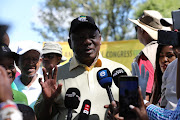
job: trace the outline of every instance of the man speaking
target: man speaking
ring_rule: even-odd
[[[45,82],[40,82],[43,88],[42,94],[36,104],[35,109],[36,114],[38,119],[44,119],[49,117],[52,120],[64,120],[67,115],[67,108],[65,108],[64,103],[65,94],[68,88],[74,87],[79,89],[81,94],[81,98],[79,107],[73,111],[73,119],[81,110],[82,104],[85,99],[89,99],[91,102],[91,114],[97,114],[101,120],[106,119],[106,110],[103,106],[110,103],[106,90],[102,88],[99,84],[96,76],[98,71],[103,68],[108,68],[111,72],[117,68],[121,68],[129,75],[131,75],[130,70],[123,65],[119,63],[112,61],[102,57],[100,53],[101,37],[100,31],[98,27],[97,27],[93,18],[89,16],[80,16],[72,21],[69,33],[69,37],[68,42],[70,47],[73,51],[73,56],[71,60],[66,64],[58,68],[57,77],[57,83],[59,84],[56,89],[52,90],[53,88],[48,86],[50,85]],[[118,100],[118,93],[119,91],[113,82],[111,89],[115,100]],[[52,95],[54,91],[57,93],[56,90],[59,90],[59,94]],[[52,91],[52,93],[49,95],[47,91]],[[54,115],[58,116],[55,119]]]

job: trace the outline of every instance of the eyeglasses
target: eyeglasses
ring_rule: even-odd
[[[43,58],[53,59],[55,56],[55,54],[43,54],[42,57]]]

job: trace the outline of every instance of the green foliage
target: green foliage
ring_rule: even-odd
[[[133,4],[135,0],[46,0],[44,5],[42,7],[39,12],[39,18],[42,23],[43,23],[43,27],[38,27],[34,24],[34,30],[38,31],[43,37],[46,40],[60,41],[61,40],[66,41],[68,36],[68,29],[69,29],[71,20],[81,15],[87,15],[92,16],[95,20],[100,29],[101,32],[104,39],[104,41],[109,41],[122,40],[124,39],[127,32],[129,32],[129,29],[127,29],[128,24],[130,23],[128,19],[132,5]],[[69,26],[67,27],[62,26],[64,25],[67,20],[69,24]]]
[[[179,8],[180,8],[180,0],[146,0],[146,1],[137,5],[135,11],[135,15],[134,13],[135,18],[138,18],[142,15],[144,10],[156,10],[160,12],[163,16],[164,17],[171,17],[171,11],[176,10]]]

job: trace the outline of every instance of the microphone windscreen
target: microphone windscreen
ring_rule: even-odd
[[[91,103],[90,100],[86,99],[85,101],[84,99],[83,105],[81,111],[81,113],[88,115],[90,114]]]
[[[80,91],[76,88],[69,88],[66,93],[65,96],[65,98],[64,103],[66,108],[77,109],[79,105],[80,101]]]
[[[91,107],[91,103],[90,100],[86,99],[87,100],[84,100],[81,110],[81,111],[79,115],[79,119],[77,120],[89,120],[89,116]]]
[[[99,83],[101,86],[101,87],[106,88],[108,85],[110,87],[112,84],[112,77],[110,71],[106,68],[104,68],[100,70],[97,72],[97,79]]]
[[[121,68],[115,68],[117,69],[113,70],[112,75],[113,80],[116,86],[118,87],[118,80],[119,76],[126,75],[128,74]]]

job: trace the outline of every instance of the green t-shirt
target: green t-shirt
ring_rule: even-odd
[[[26,95],[23,93],[19,91],[12,89],[13,95],[13,101],[17,104],[23,104],[28,105],[28,101]]]

